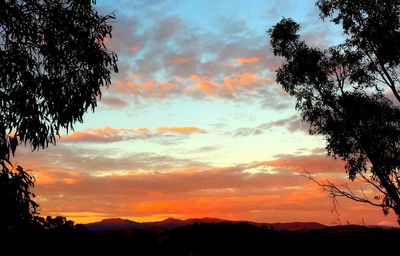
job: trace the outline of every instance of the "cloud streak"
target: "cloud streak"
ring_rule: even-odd
[[[254,57],[240,58],[239,57],[238,62],[242,64],[251,63],[256,63],[260,62],[261,58],[262,57],[256,56]]]
[[[121,109],[129,106],[129,103],[121,98],[120,97],[112,96],[102,96],[100,103],[101,104],[103,104],[108,107],[114,109]]]
[[[174,133],[183,134],[202,133],[207,133],[206,131],[197,127],[189,126],[175,127],[171,127],[167,126],[169,127],[157,127],[156,130],[159,133]]]
[[[117,128],[105,127],[103,128],[89,128],[82,131],[72,133],[72,134],[62,136],[62,140],[66,142],[83,142],[100,143],[104,143],[117,142],[127,140],[148,138],[148,134],[149,130],[146,128],[139,128],[135,129],[125,128]]]
[[[165,127],[163,126],[155,128],[153,132],[148,128],[114,128],[110,127],[98,128],[90,128],[70,134],[61,136],[61,140],[64,142],[73,143],[108,143],[125,141],[132,140],[160,139],[162,139],[164,134],[181,135],[186,135],[198,133],[207,133],[207,131],[203,129],[193,126],[171,126]],[[179,139],[177,136],[175,139]]]
[[[232,135],[236,137],[247,136],[254,136],[262,134],[271,129],[282,128],[286,128],[288,131],[293,132],[300,131],[304,132],[308,132],[309,128],[309,125],[301,120],[301,119],[302,118],[297,115],[293,115],[289,117],[270,122],[264,123],[252,128],[244,127],[239,128],[234,131],[235,132],[227,133],[228,135]]]

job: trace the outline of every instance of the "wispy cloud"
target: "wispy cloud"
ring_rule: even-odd
[[[175,57],[177,58],[169,59],[167,60],[167,64],[181,64],[186,63],[191,61],[193,59],[190,57]]]
[[[239,57],[238,62],[242,64],[251,63],[255,63],[260,62],[261,58],[262,57],[256,56],[254,57],[248,57],[240,58]]]
[[[273,83],[273,79],[270,77],[263,77],[257,74],[253,73],[237,73],[232,76],[228,77],[224,77],[222,81],[218,83],[210,80],[205,77],[200,77],[197,75],[193,75],[189,78],[196,83],[190,87],[186,88],[185,92],[189,94],[196,95],[199,97],[218,97],[225,98],[229,99],[238,98],[242,96],[254,96],[267,85]]]
[[[134,139],[143,139],[149,137],[149,132],[148,128],[139,128],[135,129],[127,128],[117,128],[105,127],[103,128],[89,128],[85,130],[62,136],[62,140],[68,142],[81,142],[104,143],[115,142]]]
[[[156,130],[159,133],[176,133],[183,134],[200,133],[206,133],[206,131],[197,127],[189,126],[176,127],[172,127],[168,126],[169,127],[157,127]]]
[[[309,125],[301,120],[302,119],[298,115],[294,115],[287,118],[281,119],[275,121],[264,123],[252,128],[245,127],[239,128],[232,132],[227,133],[228,135],[239,136],[251,136],[258,135],[262,134],[271,129],[278,128],[285,128],[289,131],[292,132],[299,131],[308,132],[309,128]]]
[[[100,101],[100,104],[103,104],[110,108],[117,109],[119,109],[124,108],[129,106],[129,103],[123,99],[119,97],[113,96],[109,96],[105,95],[104,97],[103,95]]]
[[[187,135],[197,133],[206,133],[207,131],[198,127],[192,126],[163,126],[157,127],[153,131],[148,128],[114,128],[110,127],[98,128],[90,128],[70,134],[61,136],[62,141],[72,143],[83,143],[81,142],[90,143],[107,143],[124,141],[133,140],[156,139],[160,139],[164,134],[181,135]]]

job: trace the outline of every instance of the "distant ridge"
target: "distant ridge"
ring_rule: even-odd
[[[117,218],[105,219],[101,221],[87,224],[84,225],[90,230],[93,231],[97,231],[133,229],[150,229],[159,228],[168,230],[198,223],[221,223],[225,222],[230,223],[246,223],[260,227],[262,227],[279,231],[312,231],[326,228],[328,227],[324,225],[316,222],[301,222],[279,223],[262,223],[246,221],[233,221],[215,218],[205,217],[207,218],[192,218],[184,220],[177,219],[173,218],[168,218],[164,220],[160,221],[152,222],[137,222],[125,219]]]

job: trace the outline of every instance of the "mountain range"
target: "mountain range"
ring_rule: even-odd
[[[152,222],[137,222],[126,219],[118,218],[110,218],[97,222],[86,224],[85,225],[89,230],[94,231],[118,230],[131,229],[143,229],[147,230],[152,229],[160,229],[169,230],[189,225],[204,223],[245,223],[259,227],[262,227],[279,231],[311,231],[323,229],[328,227],[324,225],[316,222],[301,222],[279,223],[263,223],[244,221],[233,221],[215,218],[194,218],[183,220],[172,218],[168,218],[164,220],[160,221]]]

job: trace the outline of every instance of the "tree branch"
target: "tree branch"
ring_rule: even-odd
[[[314,178],[311,174],[311,173],[306,171],[302,174],[302,176],[315,183],[319,186],[326,192],[334,199],[338,197],[344,197],[350,199],[354,201],[365,203],[375,206],[380,207],[387,207],[385,204],[381,203],[377,203],[373,202],[367,198],[364,192],[363,193],[363,197],[362,197],[355,195],[353,191],[349,188],[347,184],[345,186],[345,190],[338,187],[334,184],[328,180],[327,181],[326,183],[322,183]]]

